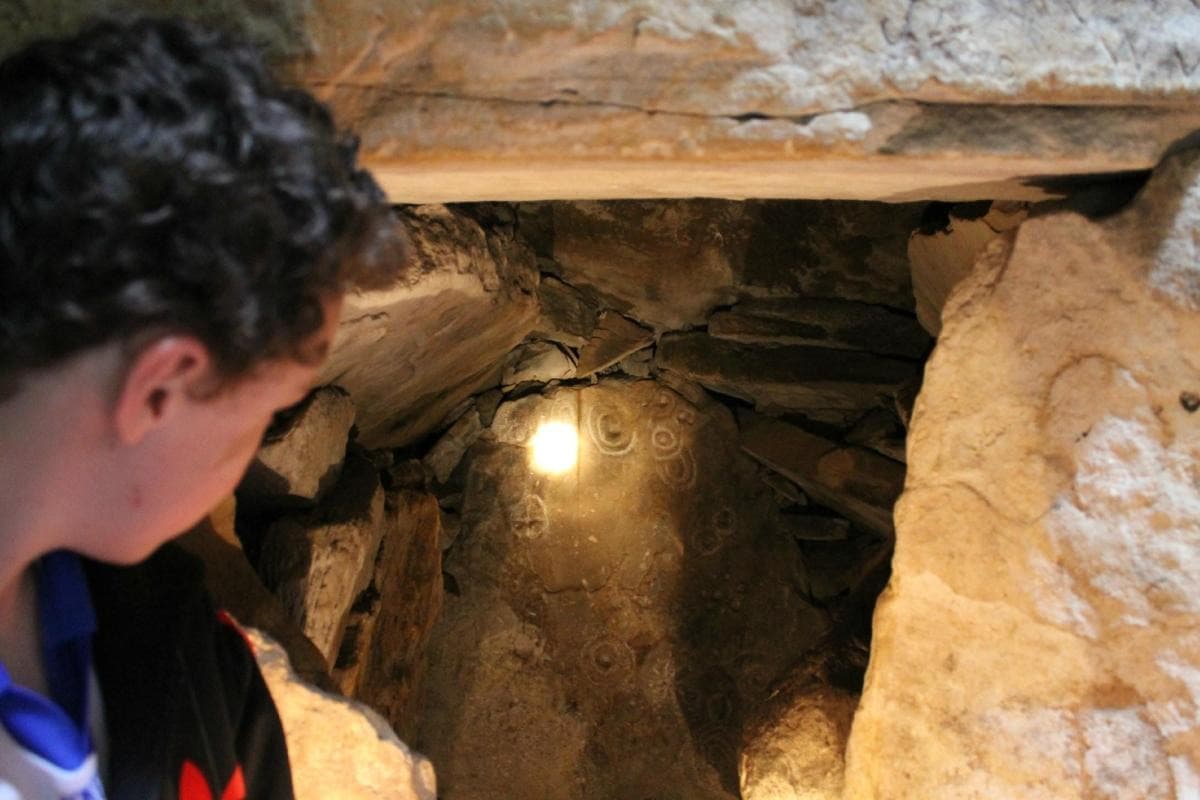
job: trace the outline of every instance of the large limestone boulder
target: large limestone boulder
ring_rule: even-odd
[[[349,391],[358,409],[359,440],[370,449],[408,444],[436,430],[470,395],[499,384],[504,356],[526,337],[538,320],[537,275],[532,252],[507,228],[485,228],[465,214],[438,206],[409,209],[404,213],[417,266],[405,280],[389,289],[347,295],[335,346],[321,374],[323,382],[335,382]]]
[[[1200,578],[1200,359],[1200,153],[1189,149],[1167,159],[1129,209],[1099,223],[1066,212],[1032,219],[985,250],[972,275],[959,285],[945,308],[940,341],[928,366],[910,432],[907,489],[896,508],[897,538],[893,578],[876,611],[871,663],[848,749],[847,798],[1185,798],[1200,793]]]
[[[316,688],[301,681],[292,669],[282,648],[262,632],[249,628],[246,633],[281,720],[288,746],[294,788],[297,800],[380,800],[437,800],[436,778],[432,764],[425,758],[409,749],[378,714],[366,706]]]

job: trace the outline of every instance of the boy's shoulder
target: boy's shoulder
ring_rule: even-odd
[[[97,616],[95,665],[104,700],[110,751],[109,798],[173,796],[186,784],[204,781],[216,798],[239,781],[247,785],[245,797],[292,798],[292,789],[287,768],[287,753],[281,725],[246,640],[228,616],[217,610],[205,590],[203,562],[171,542],[137,565],[122,567],[84,562]]]

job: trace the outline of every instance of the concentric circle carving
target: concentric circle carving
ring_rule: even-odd
[[[612,456],[621,456],[630,452],[634,446],[636,438],[636,432],[627,415],[615,405],[604,403],[596,403],[589,408],[587,416],[587,431],[592,442],[602,454]]]

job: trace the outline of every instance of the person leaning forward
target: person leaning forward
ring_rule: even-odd
[[[274,414],[307,395],[334,334],[344,290],[391,284],[405,264],[403,237],[374,179],[355,165],[357,142],[337,131],[326,109],[304,92],[277,84],[255,49],[188,21],[144,19],[97,23],[68,40],[35,42],[0,65],[0,799],[87,798],[291,798],[286,746],[277,715],[247,645],[229,616],[215,610],[201,586],[199,565],[167,541],[193,525],[235,488]]]

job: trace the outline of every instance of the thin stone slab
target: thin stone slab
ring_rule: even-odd
[[[752,457],[798,484],[815,501],[888,538],[893,534],[892,507],[903,486],[905,471],[903,465],[859,447],[847,447],[807,432],[786,422],[743,411],[739,416],[742,449]]]
[[[370,448],[396,447],[413,442],[437,430],[470,396],[498,385],[504,356],[525,338],[537,321],[538,309],[534,291],[538,279],[532,251],[509,229],[484,227],[464,214],[437,205],[406,209],[404,219],[414,249],[414,272],[386,290],[348,293],[334,347],[322,371],[323,379],[347,388],[358,407],[359,442]]]
[[[425,670],[424,651],[443,604],[441,533],[437,500],[428,493],[405,490],[388,494],[385,529],[369,588],[360,597],[361,609],[356,608],[353,623],[347,626],[346,638],[351,647],[344,646],[334,676],[343,692],[375,708],[407,740],[415,734],[413,699]]]
[[[912,362],[862,353],[804,346],[760,346],[724,340],[701,333],[667,334],[660,339],[656,355],[656,368],[678,373],[714,391],[753,402],[758,410],[801,412],[816,420],[843,423],[855,418],[890,394],[894,387],[913,376],[918,368]]]
[[[259,569],[267,586],[278,596],[292,617],[321,653],[330,666],[335,662],[351,605],[369,583],[384,528],[384,492],[374,466],[363,456],[351,453],[338,485],[323,505],[304,515],[282,518],[271,526],[265,537],[259,561]]]
[[[544,276],[538,285],[538,297],[540,308],[540,316],[534,333],[539,337],[577,348],[583,346],[592,335],[599,310],[597,306],[585,298],[581,292],[554,276]]]
[[[710,336],[744,343],[790,345],[807,345],[852,350],[917,359],[924,358],[931,346],[929,337],[912,317],[884,307],[833,298],[808,298],[796,297],[747,300],[740,302],[728,311],[719,311],[709,316],[707,329]]]

